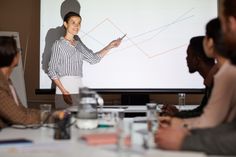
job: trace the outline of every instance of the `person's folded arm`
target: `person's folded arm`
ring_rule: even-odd
[[[11,96],[6,90],[2,89],[0,89],[0,110],[1,120],[2,118],[5,122],[6,121],[11,124],[21,124],[25,125],[28,124],[33,124],[40,123],[40,111],[32,109],[29,109],[25,107],[20,103],[19,105],[16,104],[14,100]]]
[[[194,151],[204,152],[211,155],[236,155],[236,151],[235,147],[236,143],[236,130],[235,130],[228,132],[222,132],[219,134],[214,134],[211,132],[212,130],[211,128],[210,131],[202,133],[198,131],[189,135],[190,136],[186,136],[182,143],[181,150]]]

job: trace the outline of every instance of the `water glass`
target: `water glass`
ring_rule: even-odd
[[[132,136],[131,138],[132,132],[132,122],[128,122],[123,120],[122,118],[121,120],[117,122],[117,148],[118,152],[122,153],[126,153],[129,152],[132,146]]]
[[[42,104],[40,105],[41,117],[41,124],[43,124],[47,123],[51,112],[51,104]]]
[[[158,125],[157,122],[158,124],[157,120],[158,116],[156,108],[157,108],[157,104],[155,103],[149,103],[145,104],[147,105],[147,114],[146,112],[147,116],[147,128],[149,129],[146,129],[150,132],[155,133],[157,129]]]
[[[179,93],[178,96],[178,102],[179,108],[181,111],[184,107],[185,103],[185,97],[186,97],[185,93]]]

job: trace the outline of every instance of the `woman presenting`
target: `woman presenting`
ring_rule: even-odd
[[[81,79],[83,74],[82,69],[83,61],[87,61],[91,64],[95,64],[99,62],[111,49],[119,46],[123,38],[119,38],[111,42],[101,50],[95,53],[91,50],[86,47],[79,38],[75,40],[75,35],[77,35],[80,29],[81,25],[81,20],[82,20],[80,15],[74,12],[68,12],[64,17],[64,26],[66,30],[66,34],[58,40],[56,40],[52,47],[52,53],[49,64],[48,75],[53,81],[56,85],[56,90],[55,105],[56,109],[60,109],[68,107],[68,105],[75,104],[78,96],[79,89],[82,85]]]

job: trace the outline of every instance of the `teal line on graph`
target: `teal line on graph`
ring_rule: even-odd
[[[160,31],[153,36],[156,36],[157,35],[166,29],[173,25],[186,20],[193,17],[195,15],[191,15],[187,17],[183,18],[184,16],[191,12],[194,8],[192,8],[190,9],[183,14],[177,18],[172,22],[165,25],[159,27],[152,30],[150,30],[146,32],[142,33],[132,37],[129,37],[133,39],[138,37],[141,36],[154,32],[161,29],[161,31]]]
[[[175,49],[183,47],[183,45],[187,45],[186,44],[180,45],[175,47],[159,53],[155,53],[155,54],[151,56],[141,48],[138,46],[145,43],[157,37],[158,35],[166,30],[173,25],[187,20],[193,17],[195,15],[190,15],[186,17],[185,16],[190,13],[195,9],[193,8],[191,8],[178,17],[173,21],[169,23],[159,27],[137,35],[132,37],[127,36],[126,38],[127,39],[122,42],[130,41],[132,44],[133,45],[127,46],[119,50],[120,51],[133,47],[135,47],[145,55],[146,57],[151,58],[155,57],[156,56],[162,55],[168,52],[175,50]],[[107,45],[103,43],[98,40],[89,34],[106,22],[108,22],[122,34],[125,34],[125,32],[124,32],[108,18],[107,18],[105,19],[99,23],[89,31],[85,33],[85,32],[81,31],[85,34],[81,37],[83,38],[86,36],[87,36],[102,46],[103,46]],[[159,31],[150,37],[144,40],[140,41],[136,43],[132,40],[134,39],[151,33],[155,32],[157,31]],[[117,54],[117,51],[116,52]]]

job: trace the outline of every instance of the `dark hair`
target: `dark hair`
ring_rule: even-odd
[[[236,17],[236,8],[235,10],[236,6],[236,1],[234,0],[223,0],[223,12],[225,16],[232,16]]]
[[[68,24],[69,19],[74,16],[78,17],[82,20],[81,16],[77,13],[73,12],[69,12],[64,16],[64,20],[63,18],[64,22],[67,22]]]
[[[15,41],[14,37],[4,36],[0,36],[0,67],[5,67],[10,66],[14,58],[17,54],[18,53],[16,43],[16,39]]]
[[[206,35],[208,38],[212,38],[214,42],[214,48],[216,52],[220,55],[224,57],[227,57],[227,51],[224,39],[223,30],[222,32],[221,24],[219,18],[214,18],[216,19],[213,19],[207,23],[206,28]]]
[[[203,42],[204,36],[195,36],[197,37],[193,37],[190,39],[190,43],[189,45],[194,52],[196,56],[200,57],[203,61],[209,64],[213,64],[215,63],[214,59],[207,57],[204,50],[203,46]]]
[[[236,18],[236,1],[234,0],[223,0],[222,7],[223,5],[223,13],[225,17],[234,16],[232,17]],[[229,51],[228,49],[228,53],[227,57],[228,56],[227,58],[229,58],[232,64],[236,65],[236,54],[235,50],[230,49]]]

